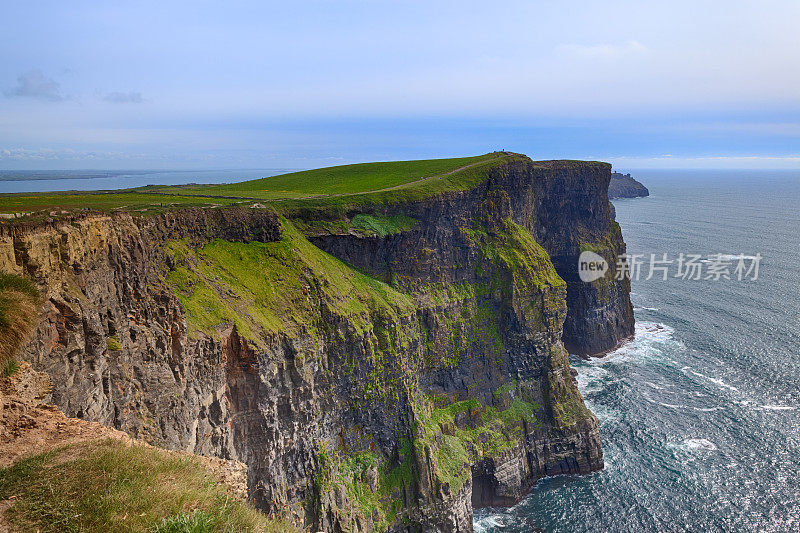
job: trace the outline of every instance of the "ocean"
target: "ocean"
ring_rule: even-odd
[[[277,175],[293,171],[292,169],[247,169],[243,170],[21,170],[0,170],[0,193],[107,190],[139,187],[147,185],[177,185],[191,183],[211,184],[236,182]]]
[[[661,271],[647,281],[648,263],[631,285],[637,323],[635,340],[601,359],[572,359],[581,392],[600,422],[606,469],[584,477],[555,477],[542,480],[523,501],[511,509],[486,509],[475,512],[475,532],[547,532],[745,531],[800,531],[800,285],[800,172],[764,171],[641,171],[632,173],[652,191],[649,198],[614,201],[629,253],[676,260],[680,253],[702,255],[705,269],[700,280],[676,278],[677,264],[670,265],[666,282]],[[740,255],[761,257],[757,280],[751,275],[740,281],[734,271]],[[712,261],[720,264],[730,260],[730,279],[704,279]]]

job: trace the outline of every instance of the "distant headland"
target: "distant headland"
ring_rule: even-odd
[[[624,174],[617,172],[612,172],[608,190],[608,195],[610,199],[623,198],[633,198],[649,196],[649,191],[644,185],[635,179],[629,174]]]

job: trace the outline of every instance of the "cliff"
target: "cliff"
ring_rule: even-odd
[[[53,401],[68,415],[99,422],[163,447],[241,461],[247,465],[249,494],[264,512],[299,518],[313,531],[472,531],[472,507],[515,503],[542,475],[590,473],[603,467],[597,420],[584,405],[570,371],[567,350],[588,355],[610,349],[634,332],[628,285],[608,276],[590,284],[577,279],[577,257],[583,249],[593,249],[613,264],[625,248],[617,225],[611,220],[607,198],[609,165],[571,161],[537,162],[515,155],[488,164],[462,189],[439,187],[434,194],[398,195],[395,201],[361,198],[356,202],[287,202],[268,209],[180,209],[144,218],[121,212],[70,217],[65,220],[0,228],[0,270],[33,278],[47,298],[33,338],[22,355],[53,378]]]
[[[624,174],[613,171],[608,189],[608,196],[610,199],[623,198],[633,198],[649,196],[649,190],[641,183],[635,179],[629,174]]]

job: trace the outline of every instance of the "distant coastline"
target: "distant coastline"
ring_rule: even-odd
[[[286,173],[297,169],[272,168],[268,169],[186,170],[99,170],[95,169],[79,170],[0,170],[0,193],[24,193],[65,191],[76,190],[80,191],[125,189],[151,185],[181,185],[189,183],[215,184],[232,183],[244,180],[262,178]]]

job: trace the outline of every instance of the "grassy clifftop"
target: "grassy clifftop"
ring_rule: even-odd
[[[495,153],[480,156],[459,158],[366,163],[328,167],[230,184],[162,187],[155,189],[161,192],[192,194],[253,197],[265,200],[284,199],[294,199],[312,196],[324,196],[358,194],[404,186],[417,181],[457,171],[458,169],[496,158]]]
[[[279,210],[288,210],[299,206],[330,205],[344,205],[366,203],[383,204],[425,198],[445,191],[469,189],[484,180],[490,168],[525,156],[499,152],[479,156],[459,158],[368,163],[330,167],[229,184],[216,185],[150,186],[130,190],[54,193],[34,193],[0,194],[0,214],[25,213],[44,215],[58,214],[62,211],[77,211],[85,208],[101,211],[124,209],[136,214],[154,214],[173,207],[206,206],[224,206],[234,204],[251,204],[255,201],[269,204]]]

